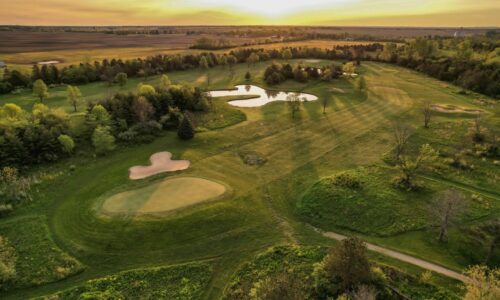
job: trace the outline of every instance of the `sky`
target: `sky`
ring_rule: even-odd
[[[121,0],[0,0],[0,24],[29,25],[234,25],[329,25],[352,26],[435,26],[458,27],[500,27],[500,0],[291,0]]]

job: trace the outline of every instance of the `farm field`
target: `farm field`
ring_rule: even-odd
[[[217,299],[236,292],[235,286],[254,279],[255,269],[270,272],[260,261],[272,261],[271,266],[279,265],[271,254],[279,246],[278,259],[297,261],[304,272],[311,272],[313,263],[322,260],[326,247],[337,243],[320,234],[315,228],[346,234],[459,271],[470,265],[483,262],[491,237],[483,227],[500,216],[499,168],[492,160],[472,156],[468,158],[477,168],[470,172],[443,165],[438,172],[427,171],[418,177],[425,188],[417,193],[396,189],[390,182],[398,172],[386,156],[392,149],[394,122],[403,121],[414,128],[409,144],[410,153],[415,154],[422,144],[429,143],[443,154],[450,153],[472,125],[473,117],[466,114],[434,113],[430,128],[422,128],[422,105],[426,102],[483,111],[483,123],[492,131],[500,129],[500,105],[487,97],[473,93],[461,94],[459,88],[403,68],[381,63],[362,62],[358,72],[366,79],[366,91],[356,89],[356,80],[344,77],[328,82],[314,80],[304,83],[288,80],[273,86],[267,85],[263,78],[268,61],[254,65],[238,64],[231,70],[218,66],[207,71],[197,70],[177,71],[167,74],[174,84],[190,83],[204,88],[210,77],[210,90],[230,89],[239,84],[250,84],[277,91],[302,92],[317,96],[320,100],[303,103],[297,117],[292,119],[286,102],[278,101],[254,108],[234,108],[227,103],[231,98],[214,98],[217,113],[195,117],[200,128],[193,140],[180,141],[174,132],[166,132],[149,144],[124,146],[105,156],[79,155],[48,165],[42,165],[31,171],[52,175],[37,185],[35,200],[0,221],[0,228],[30,229],[26,218],[37,217],[36,222],[42,222],[56,250],[51,254],[70,266],[62,279],[51,273],[35,284],[24,284],[3,292],[2,299],[21,299],[55,294],[73,296],[96,292],[111,293],[110,282],[130,287],[113,296],[132,297],[141,293],[142,286],[129,285],[136,278],[161,276],[171,282],[172,289],[159,296],[181,297],[184,290],[177,285],[190,287],[195,299]],[[113,196],[143,201],[163,183],[180,178],[202,178],[216,184],[206,187],[213,192],[208,202],[179,209],[156,218],[135,218],[125,215],[104,217],[96,213],[96,205]],[[465,218],[451,230],[448,243],[440,244],[436,241],[437,229],[428,211],[432,199],[439,191],[454,187],[466,194],[470,207]],[[52,87],[45,102],[50,108],[61,108],[70,114],[73,123],[82,122],[85,105],[110,96],[119,91],[134,91],[140,82],[157,85],[161,78],[154,76],[147,79],[130,78],[125,86],[119,87],[100,82],[79,86],[85,102],[76,114],[66,99],[65,86]],[[148,165],[151,154],[170,151],[174,158],[191,161],[188,169],[160,174],[138,181],[130,181],[128,169],[133,166]],[[348,188],[332,191],[329,179],[342,172],[353,172],[360,180],[363,190],[357,191]],[[16,94],[0,95],[0,105],[14,103],[29,111],[37,101],[29,90]],[[434,274],[429,286],[421,285],[433,293],[438,286],[455,297],[461,293],[459,282]],[[370,253],[370,259],[384,266],[397,268],[409,276],[420,276],[425,270]],[[266,160],[262,165],[248,165],[243,158],[245,153],[256,153]],[[333,62],[324,60],[291,60],[292,65],[325,66]],[[290,44],[324,47],[332,47],[332,41],[309,41]],[[394,281],[395,285],[412,295],[415,291],[403,281]],[[498,249],[492,254],[493,264],[500,265],[500,254]],[[151,50],[139,49],[129,55],[134,57]],[[34,53],[14,56],[28,61]],[[107,49],[91,58],[118,50]],[[247,71],[253,75],[250,81],[244,80]],[[158,281],[152,281],[151,288],[162,286]],[[297,251],[292,244],[305,246]],[[321,104],[327,100],[325,114]]]
[[[165,55],[170,54],[207,52],[207,50],[188,49],[201,36],[187,36],[178,34],[165,36],[161,40],[157,37],[151,37],[152,41],[144,37],[145,41],[138,38],[138,42],[127,40],[128,44],[118,42],[112,45],[105,44],[99,45],[100,40],[96,37],[87,43],[85,41],[75,41],[74,45],[70,43],[65,43],[54,49],[36,48],[30,48],[26,44],[26,48],[20,47],[13,49],[0,47],[0,61],[4,61],[9,67],[9,69],[15,69],[29,73],[33,65],[39,62],[52,61],[58,61],[58,66],[65,66],[73,64],[86,63],[91,63],[105,59],[115,58],[124,60],[138,58],[162,54]],[[212,52],[228,52],[237,48],[249,48],[278,49],[285,46],[294,47],[307,47],[330,48],[337,46],[348,45],[366,45],[374,42],[352,41],[314,40],[301,41],[284,43],[282,42],[244,47],[237,47],[229,49],[218,50]],[[252,40],[241,38],[239,39],[228,39],[237,45]],[[114,39],[109,39],[107,34],[102,34],[105,38],[100,39],[106,41],[111,40],[111,44]],[[3,35],[0,30],[0,37]],[[142,46],[147,43],[147,47]]]

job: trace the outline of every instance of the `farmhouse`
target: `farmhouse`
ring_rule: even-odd
[[[7,66],[7,64],[5,62],[1,61],[0,62],[0,68],[6,68]]]

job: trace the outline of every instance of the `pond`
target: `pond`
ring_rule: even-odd
[[[278,101],[287,101],[287,96],[295,93],[290,92],[274,91],[266,90],[257,86],[249,85],[238,85],[234,89],[230,90],[226,90],[210,91],[209,95],[213,97],[236,96],[255,96],[255,98],[236,100],[234,100],[227,102],[231,105],[238,107],[259,107],[271,102]],[[300,93],[296,93],[302,101],[314,101],[319,99],[312,94]]]

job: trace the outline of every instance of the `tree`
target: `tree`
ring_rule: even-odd
[[[366,86],[366,81],[364,77],[365,76],[359,76],[358,80],[357,81],[357,89],[362,92],[366,91],[367,85]]]
[[[293,57],[292,53],[290,49],[286,49],[284,50],[283,50],[282,54],[283,60],[284,58],[287,62],[288,61]]]
[[[405,156],[401,156],[398,162],[398,167],[402,174],[401,176],[397,178],[397,185],[410,189],[414,189],[414,179],[417,172],[425,166],[430,164],[436,160],[438,156],[438,152],[432,148],[429,144],[425,144],[421,146],[419,154],[415,160],[411,160],[410,158]]]
[[[153,95],[156,93],[155,88],[151,85],[140,83],[139,83],[137,87],[137,90],[138,94],[144,96]]]
[[[0,107],[0,118],[9,122],[15,122],[24,119],[24,117],[25,113],[23,109],[17,105],[13,103],[7,103]]]
[[[247,71],[245,75],[245,77],[246,81],[250,81],[251,77],[251,75],[249,71]]]
[[[136,117],[138,122],[141,123],[148,121],[149,121],[154,114],[154,109],[150,102],[143,96],[139,96],[133,100],[132,106],[132,110],[134,113]]]
[[[75,146],[75,144],[73,140],[70,136],[62,134],[60,136],[59,134],[58,140],[60,143],[64,152],[68,154],[70,154],[73,150]]]
[[[300,110],[301,104],[301,100],[298,93],[291,93],[287,95],[286,99],[287,103],[292,115],[292,119],[296,119],[295,118],[296,113]]]
[[[371,271],[369,262],[366,253],[366,246],[362,241],[356,238],[347,238],[342,241],[340,245],[331,249],[324,262],[324,266],[326,273],[331,279],[333,281],[338,278],[343,289],[350,289],[363,283],[369,283],[371,279]]]
[[[446,190],[435,200],[429,209],[434,220],[436,220],[439,224],[439,233],[438,240],[441,242],[445,242],[447,239],[447,235],[449,227],[465,212],[466,208],[466,204],[465,200],[464,195],[459,192],[455,190]]]
[[[238,62],[237,58],[233,55],[228,55],[227,60],[227,62],[231,71],[233,70],[233,66]]]
[[[208,71],[209,67],[207,59],[205,56],[203,56],[200,58],[199,65],[200,69],[204,71],[207,78],[207,88],[210,84],[210,80]]]
[[[252,64],[252,66],[259,62],[260,58],[258,54],[254,52],[252,52],[250,56],[247,59],[247,63],[249,68]]]
[[[393,133],[395,150],[395,157],[398,161],[399,160],[402,154],[403,154],[411,134],[411,130],[410,127],[401,123],[396,123],[393,127]]]
[[[92,135],[92,143],[95,148],[97,154],[104,154],[111,151],[115,149],[115,139],[113,135],[109,132],[111,131],[109,126],[102,126],[98,125],[95,129]]]
[[[195,134],[194,127],[191,120],[190,119],[187,114],[184,114],[184,116],[179,126],[178,131],[178,137],[183,140],[188,140],[193,138]]]
[[[463,299],[466,300],[495,300],[500,299],[500,269],[497,268],[492,270],[489,269],[485,266],[477,266],[477,265],[468,268],[465,272],[465,275],[469,278],[465,283],[466,293]]]
[[[49,96],[47,85],[45,84],[43,80],[39,79],[35,81],[33,85],[33,94],[39,98],[41,103],[43,100]]]
[[[285,299],[290,300],[301,300],[306,299],[306,295],[302,289],[302,284],[296,277],[291,274],[287,273],[283,273],[271,276],[259,282],[255,291],[256,298],[263,300],[281,300]]]
[[[228,64],[227,57],[225,54],[220,56],[218,61],[219,65],[223,66],[225,69],[225,66]]]
[[[471,137],[473,142],[477,143],[481,143],[485,141],[486,137],[487,129],[482,126],[482,120],[480,115],[478,115],[475,119],[473,123],[473,125],[469,130],[469,134]]]
[[[349,75],[355,74],[356,70],[356,66],[355,66],[354,62],[346,62],[342,67],[343,72]]]
[[[127,73],[121,72],[117,74],[116,75],[114,78],[114,82],[118,83],[119,86],[123,88],[127,83],[128,79]]]
[[[330,98],[325,96],[323,96],[322,98],[321,96],[321,101],[323,109],[323,114],[326,114],[326,108],[329,102]]]
[[[166,74],[163,74],[160,79],[160,89],[165,90],[166,90],[170,87],[171,83],[170,79],[169,78]]]
[[[77,107],[81,101],[80,97],[82,96],[80,91],[78,87],[69,85],[67,87],[67,98],[69,103],[73,106],[74,110],[74,112],[77,112]]]
[[[427,102],[424,102],[423,112],[424,120],[424,127],[427,128],[428,128],[429,125],[431,120],[432,112],[432,106],[430,102],[429,101],[425,101]]]
[[[99,125],[106,126],[110,124],[110,116],[107,110],[102,105],[98,104],[93,106],[87,118],[90,122],[95,124],[95,126],[94,127]]]

